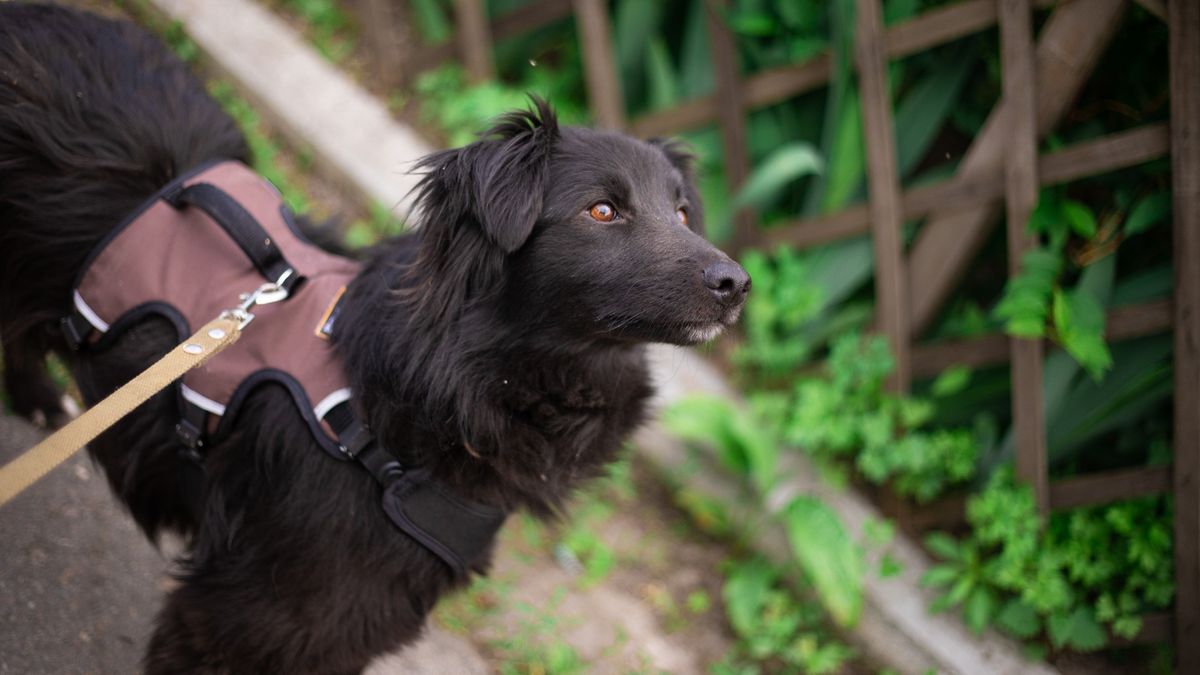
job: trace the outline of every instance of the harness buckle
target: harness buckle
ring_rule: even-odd
[[[251,307],[276,303],[287,299],[291,293],[284,284],[294,273],[293,268],[287,268],[275,282],[266,282],[253,291],[239,294],[239,304],[234,308],[221,312],[220,317],[237,321],[239,330],[243,329],[253,320],[255,315],[249,311]]]

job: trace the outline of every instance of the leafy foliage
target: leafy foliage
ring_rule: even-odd
[[[862,339],[854,334],[847,334],[834,341],[827,364],[829,378],[801,378],[795,386],[793,412],[785,427],[785,440],[820,458],[844,457],[852,460],[865,478],[874,483],[890,482],[898,492],[926,502],[950,487],[972,478],[978,451],[976,431],[968,429],[925,429],[935,409],[934,401],[917,398],[899,397],[884,392],[883,383],[895,365],[885,342],[880,338]],[[960,374],[960,383],[943,382],[940,388],[947,396],[966,383]]]
[[[812,496],[795,496],[776,514],[786,529],[798,564],[833,617],[841,625],[851,625],[856,621],[862,606],[861,589],[863,572],[862,553],[851,539],[835,513]],[[663,412],[663,422],[674,434],[684,439],[702,442],[714,446],[718,458],[726,468],[749,477],[758,494],[764,497],[778,479],[778,439],[771,434],[773,425],[763,422],[751,411],[741,410],[725,399],[692,395],[674,404]]]
[[[355,44],[350,17],[335,0],[282,0],[282,4],[303,19],[310,34],[310,38],[316,48],[325,58],[334,63],[342,63],[353,52]]]
[[[941,610],[961,605],[968,625],[978,632],[992,624],[1018,638],[1029,639],[1044,631],[1053,646],[1084,651],[1099,649],[1107,642],[1106,626],[1117,635],[1130,638],[1140,630],[1140,613],[1162,609],[1170,605],[1173,593],[1169,503],[1167,497],[1152,497],[1053,515],[1047,528],[1042,531],[1030,487],[1016,485],[1009,470],[998,471],[984,491],[968,500],[967,512],[972,534],[960,541],[939,532],[926,538],[926,547],[942,561],[927,572],[922,583],[943,590],[933,606]]]
[[[837,515],[819,499],[802,495],[791,502],[782,516],[786,524],[793,552],[836,622],[842,625],[853,625],[862,609],[861,589],[863,573],[862,555],[849,539]]]
[[[739,639],[738,649],[713,669],[713,673],[729,675],[760,672],[746,660],[776,664],[768,672],[824,674],[840,672],[843,665],[853,657],[854,651],[831,637],[823,624],[821,608],[798,598],[783,586],[778,570],[761,558],[753,558],[729,568],[723,591],[723,597],[732,628]]]
[[[571,97],[562,96],[562,89],[572,87],[572,80],[549,69],[530,66],[523,81],[513,85],[490,81],[475,85],[468,84],[463,70],[458,65],[446,65],[424,73],[418,78],[415,88],[416,94],[422,102],[422,116],[426,122],[435,125],[447,138],[451,146],[459,146],[473,141],[481,130],[487,128],[494,118],[512,109],[525,107],[528,103],[528,94],[535,94],[552,101],[563,124],[583,124],[587,118],[586,109],[580,105],[571,105]]]

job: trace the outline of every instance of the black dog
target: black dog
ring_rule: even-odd
[[[446,488],[483,504],[555,514],[580,480],[596,475],[643,416],[650,389],[641,345],[651,340],[690,345],[710,339],[737,319],[750,284],[746,272],[699,237],[702,217],[686,154],[676,145],[557,125],[553,112],[540,102],[534,111],[508,114],[475,144],[426,157],[419,195],[422,232],[381,244],[348,290],[335,340],[362,411],[383,444],[407,448]],[[255,391],[239,414],[236,434],[208,449],[200,513],[188,503],[176,438],[174,401],[161,394],[89,446],[115,490],[149,537],[169,528],[189,537],[180,586],[168,596],[145,660],[147,672],[353,673],[377,655],[414,640],[439,596],[467,581],[393,526],[379,507],[379,488],[360,466],[334,461],[319,449],[284,391],[270,384]],[[88,404],[101,399],[176,344],[176,331],[162,319],[146,319],[101,352],[67,350],[56,321],[70,310],[72,280],[88,253],[122,218],[172,178],[206,161],[248,158],[244,138],[184,66],[156,40],[130,25],[60,8],[0,3],[0,317],[7,392],[16,411],[59,423],[64,416],[60,395],[44,373],[44,355],[53,350],[65,358]]]

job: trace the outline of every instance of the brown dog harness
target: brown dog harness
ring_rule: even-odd
[[[395,524],[462,574],[487,546],[505,518],[501,510],[465,502],[430,480],[426,472],[380,445],[355,413],[345,373],[331,342],[341,296],[360,268],[356,262],[325,252],[304,239],[276,188],[246,166],[231,161],[203,166],[172,181],[126,219],[92,250],[75,281],[72,313],[61,321],[72,348],[103,351],[130,326],[154,314],[174,324],[180,341],[231,304],[232,300],[253,291],[257,300],[252,326],[217,358],[186,374],[175,387],[181,417],[176,429],[186,457],[202,462],[205,441],[219,442],[233,430],[241,404],[254,389],[269,383],[286,388],[315,440],[333,458],[360,462],[384,488],[383,508]]]

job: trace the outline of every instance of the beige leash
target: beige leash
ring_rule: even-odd
[[[10,463],[0,468],[0,507],[56,467],[140,405],[189,371],[200,366],[237,340],[241,332],[255,316],[249,312],[250,307],[278,302],[288,298],[288,292],[281,285],[284,279],[293,272],[289,269],[277,282],[264,284],[254,291],[240,295],[241,302],[236,308],[225,311],[140,374],[74,420]]]
[[[219,318],[206,325],[143,372],[77,418],[10,463],[0,468],[0,507],[60,464],[140,405],[192,369],[200,366],[237,340],[240,334],[239,321],[234,318]]]

